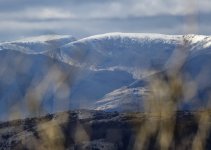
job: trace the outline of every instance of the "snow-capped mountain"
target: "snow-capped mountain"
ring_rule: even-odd
[[[32,88],[42,96],[38,98],[46,108],[46,112],[53,110],[58,110],[53,108],[64,100],[69,102],[65,106],[71,109],[86,108],[90,108],[100,110],[109,110],[128,111],[141,109],[142,101],[145,95],[149,93],[146,82],[150,76],[161,71],[172,70],[175,64],[182,64],[182,73],[186,74],[197,85],[198,97],[206,100],[208,91],[211,86],[210,80],[211,74],[211,37],[200,35],[172,35],[152,34],[130,33],[107,33],[109,34],[98,35],[76,40],[74,37],[65,35],[43,36],[24,39],[0,44],[0,78],[1,76],[0,84],[1,92],[0,97],[1,115],[4,111],[9,113],[9,108],[13,106],[22,107],[26,107],[27,95],[28,91]],[[60,92],[62,93],[60,98],[57,97]],[[51,71],[56,67],[57,72]],[[199,72],[204,72],[202,76]],[[59,102],[59,98],[63,99]]]
[[[186,35],[180,37],[183,42],[183,47],[178,46],[174,51],[171,56],[166,63],[166,69],[175,69],[167,67],[174,67],[172,63],[181,63],[181,74],[184,75],[184,81],[188,82],[183,84],[185,85],[189,82],[193,83],[191,87],[189,86],[185,88],[193,88],[195,91],[195,95],[192,95],[189,100],[185,99],[186,102],[180,105],[182,109],[195,109],[203,107],[206,107],[210,92],[211,92],[211,84],[210,80],[211,74],[211,39],[209,36],[195,35]],[[143,106],[146,94],[150,94],[147,83],[151,77],[149,73],[148,76],[139,80],[128,86],[120,88],[107,94],[101,99],[97,101],[92,109],[101,110],[111,111],[115,110],[122,111],[142,111],[144,110]],[[184,95],[189,95],[190,90],[184,88]],[[181,59],[177,57],[184,57],[180,55],[186,55],[184,62],[180,62]],[[182,50],[184,53],[179,52],[179,56],[177,52]],[[170,63],[172,65],[167,65]]]
[[[92,106],[92,103],[100,99],[107,94],[123,86],[129,85],[136,80],[160,70],[164,69],[166,63],[176,48],[183,44],[183,39],[179,36],[175,36],[156,34],[141,34],[119,33],[109,33],[111,34],[106,34],[94,36],[75,41],[61,47],[60,50],[60,59],[68,64],[76,66],[84,71],[78,72],[78,76],[74,85],[72,89],[73,92],[71,97],[72,101],[81,101],[80,106],[87,107]]]
[[[31,37],[27,38],[10,42],[5,42],[0,44],[0,50],[14,50],[22,52],[29,54],[33,54],[48,53],[46,52],[55,50],[61,46],[74,41],[76,40],[75,38],[69,35],[41,35],[43,36]]]
[[[176,36],[156,34],[143,34],[121,33],[112,33],[106,34],[93,36],[72,42],[60,48],[63,61],[72,64],[92,70],[100,71],[101,70],[122,70],[127,72],[133,74],[134,78],[139,78],[146,75],[151,71],[158,69],[162,69],[173,52],[176,48],[183,44],[183,40],[182,36]]]

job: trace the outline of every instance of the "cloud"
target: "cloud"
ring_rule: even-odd
[[[68,11],[63,11],[62,9],[50,8],[43,8],[39,9],[36,9],[36,11],[31,10],[27,9],[26,12],[23,13],[27,15],[24,16],[31,19],[35,18],[36,19],[70,19],[75,18],[75,15],[72,13]]]
[[[15,37],[27,35],[35,35],[48,32],[53,32],[69,34],[76,34],[77,37],[101,33],[118,31],[123,32],[154,32],[175,34],[181,34],[186,23],[184,18],[188,15],[193,14],[197,14],[201,17],[195,17],[196,21],[200,24],[198,32],[202,33],[210,34],[210,30],[209,26],[211,26],[210,16],[211,12],[211,0],[188,0],[190,1],[182,0],[52,0],[0,0],[0,39],[8,38],[14,39]],[[206,28],[201,28],[206,26]]]
[[[65,11],[61,9],[57,8],[54,8],[42,7],[40,8],[36,8],[26,9],[16,12],[12,12],[8,13],[4,12],[5,13],[0,13],[0,16],[1,20],[14,20],[12,21],[19,20],[40,20],[57,19],[71,19],[75,18],[75,15],[69,11]]]
[[[139,17],[142,16],[170,15],[184,15],[189,14],[195,12],[199,12],[206,13],[211,12],[211,4],[210,0],[191,0],[187,1],[183,0],[67,0],[44,0],[46,1],[40,0],[0,0],[0,13],[7,13],[8,15],[11,13],[16,13],[22,15],[24,11],[33,15],[34,14],[36,18],[41,17],[43,12],[43,16],[47,18],[55,16],[57,18],[70,18],[62,15],[73,14],[80,18],[121,18],[133,16]]]

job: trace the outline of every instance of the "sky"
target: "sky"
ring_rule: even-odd
[[[81,38],[92,35],[113,32],[126,32],[151,33],[174,34],[185,34],[189,33],[211,35],[211,0],[0,0],[0,41],[5,41],[18,39],[30,36],[34,36],[46,34],[65,34],[72,35],[77,38]]]

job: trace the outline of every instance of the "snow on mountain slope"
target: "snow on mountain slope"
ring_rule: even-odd
[[[200,35],[188,34],[190,35],[185,35],[184,37],[187,41],[190,46],[191,49],[189,50],[201,50],[206,49],[211,47],[211,38],[210,36]]]
[[[105,95],[110,92],[123,86],[126,86],[138,79],[163,69],[165,65],[169,58],[177,47],[182,45],[183,41],[181,36],[175,36],[156,34],[145,34],[113,33],[111,34],[107,34],[94,36],[79,40],[68,44],[60,48],[60,60],[65,62],[71,65],[79,67],[79,68],[84,71],[78,72],[78,76],[76,80],[72,89],[72,93],[71,98],[72,101],[80,101],[80,107],[86,107],[90,106]]]
[[[16,111],[26,117],[31,113],[35,113],[32,115],[37,115],[41,113],[45,113],[68,110],[68,108],[75,109],[86,108],[98,99],[102,97],[106,94],[125,85],[127,85],[134,81],[131,75],[126,72],[120,71],[95,71],[78,68],[46,56],[41,54],[25,54],[25,53],[13,50],[1,50],[0,53],[0,120],[4,120]],[[31,112],[30,102],[34,103],[39,106],[42,112],[38,112],[36,109]]]
[[[74,41],[76,40],[75,38],[69,35],[45,35],[41,36],[31,37],[15,41],[2,43],[0,45],[0,49],[14,50],[30,54],[37,54],[46,52],[55,50],[61,46]]]
[[[197,88],[195,95],[189,99],[188,103],[182,103],[181,106],[182,109],[196,109],[202,107],[207,104],[207,99],[209,99],[209,94],[211,91],[211,66],[211,37],[207,36],[199,35],[186,35],[180,37],[186,45],[182,46],[186,48],[181,48],[183,50],[187,51],[187,57],[186,57],[182,68],[181,73],[185,77],[185,81],[193,80],[193,81]],[[113,110],[122,111],[138,111],[143,110],[143,102],[145,95],[151,93],[147,89],[147,85],[146,81],[148,77],[147,78],[143,78],[130,86],[128,86],[117,89],[110,93],[106,94],[103,98],[98,100],[94,105],[94,107],[91,107],[92,109],[110,111],[115,111]],[[172,56],[175,57],[173,52],[172,55],[167,62],[172,62]],[[180,47],[179,47],[173,51],[179,51]],[[180,61],[180,58],[176,57],[175,60]],[[188,90],[183,94],[187,94]],[[193,86],[188,88],[194,88]],[[182,61],[178,63],[183,63]],[[171,67],[167,69],[172,69]],[[183,53],[186,55],[186,52]]]
[[[73,36],[69,35],[55,35],[51,34],[53,35],[45,35],[30,37],[19,40],[14,41],[14,42],[21,43],[25,43],[30,42],[28,43],[33,42],[31,43],[38,42],[43,42],[52,43],[56,42],[55,44],[62,46],[63,45],[71,42],[76,40]]]
[[[195,110],[206,107],[210,108],[210,101],[209,103],[210,98],[211,88],[211,53],[203,53],[193,57],[187,58],[186,62],[183,65],[180,72],[183,78],[183,87],[184,85],[183,94],[183,98],[180,99],[179,108],[183,110],[191,109],[189,110]],[[91,108],[95,110],[114,111],[144,111],[144,105],[147,99],[146,96],[150,94],[149,86],[150,80],[157,76],[157,75],[161,73],[158,73],[141,79],[136,81],[130,85],[115,90],[107,94],[102,98],[95,102]],[[165,76],[165,71],[164,74]]]
[[[183,44],[182,36],[165,35],[157,34],[143,34],[121,33],[112,33],[108,34],[98,35],[79,40],[68,44],[60,48],[61,52],[61,59],[67,63],[75,65],[93,70],[121,70],[126,71],[134,75],[135,78],[139,78],[152,71],[158,69],[162,69],[173,52],[177,47]]]
[[[175,54],[179,49],[187,51],[187,58],[185,58],[185,64],[183,67],[183,72],[188,74],[196,83],[200,85],[198,96],[207,99],[203,92],[209,90],[210,84],[211,71],[210,67],[211,65],[211,37],[200,35],[167,35],[157,34],[125,33],[110,33],[108,34],[98,35],[76,40],[70,36],[45,36],[32,38],[10,42],[0,44],[0,50],[1,63],[0,77],[2,77],[0,84],[2,88],[2,93],[7,96],[0,99],[5,102],[2,106],[6,106],[6,103],[15,97],[10,98],[6,91],[7,89],[18,96],[20,99],[24,97],[25,90],[32,81],[32,77],[38,72],[38,79],[44,77],[42,72],[46,69],[47,73],[55,63],[61,67],[58,68],[67,68],[63,72],[69,74],[74,73],[74,80],[71,80],[71,75],[67,81],[67,85],[70,89],[70,94],[66,97],[71,103],[67,106],[73,109],[84,108],[92,108],[100,110],[117,110],[121,111],[136,110],[142,107],[140,101],[148,92],[146,86],[145,79],[150,75],[164,70],[172,65],[167,65],[174,58],[177,63],[181,59]],[[52,107],[51,99],[56,100],[55,95],[56,91],[50,88],[45,96],[47,100],[43,103]],[[23,69],[23,77],[19,72],[15,72],[10,68],[19,68],[30,61],[32,58],[32,66],[29,67],[29,72]],[[13,60],[10,65],[11,58],[16,58],[16,53],[21,56],[25,56],[17,60],[21,62],[16,64]],[[204,67],[207,71],[202,81],[199,76]],[[12,72],[13,76],[8,76],[6,72]],[[137,80],[138,84],[130,84]],[[52,83],[52,88],[56,85]],[[125,106],[130,106],[129,109]],[[1,76],[1,69],[3,74]],[[5,82],[11,80],[11,82]],[[22,87],[22,82],[24,86]]]
[[[144,88],[131,88],[123,87],[121,88],[116,90],[110,93],[106,94],[103,98],[96,102],[94,107],[91,108],[95,110],[114,111],[139,111],[144,109],[143,102],[144,97],[147,93],[147,90]]]
[[[140,79],[142,80],[137,80],[130,84],[130,85],[122,87],[111,92],[107,94],[103,97],[95,102],[92,107],[89,108],[95,110],[112,111],[130,111],[134,112],[143,111],[144,109],[144,101],[146,98],[146,96],[151,92],[148,90],[148,86],[151,78],[159,73],[151,75],[150,75],[147,77]]]

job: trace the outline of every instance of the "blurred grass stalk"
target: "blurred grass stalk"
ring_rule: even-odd
[[[193,84],[183,80],[180,70],[184,63],[186,59],[187,51],[186,42],[184,38],[184,47],[178,48],[177,53],[173,56],[175,59],[170,65],[168,72],[158,76],[154,78],[150,81],[149,89],[150,93],[146,99],[144,105],[146,114],[146,118],[145,122],[141,126],[138,135],[136,138],[135,145],[134,149],[141,150],[147,149],[149,146],[151,138],[153,138],[156,134],[156,145],[162,150],[166,150],[170,149],[173,143],[174,132],[176,121],[176,113],[178,109],[178,106],[181,102],[182,96],[190,97],[190,95],[184,95],[184,93],[191,93],[191,96],[195,94],[193,90],[189,92],[183,90],[187,89],[188,90],[194,87],[187,87],[187,85],[192,86]],[[65,75],[55,67],[52,68],[43,79],[36,87],[32,87],[28,90],[26,98],[28,108],[30,113],[34,116],[40,116],[42,110],[41,106],[43,95],[47,92],[49,85],[50,87],[53,80],[56,84],[55,85],[55,91],[66,91],[62,93],[60,92],[57,98],[62,100],[67,99],[70,91],[70,87],[65,84],[66,75]],[[37,130],[40,131],[39,138],[34,137],[30,136],[30,138],[23,139],[23,143],[31,147],[32,148],[34,145],[34,149],[51,149],[60,150],[65,149],[64,144],[65,139],[61,128],[61,124],[68,121],[68,117],[54,119],[50,121],[46,121],[45,123],[37,124]],[[205,148],[206,140],[208,136],[210,129],[210,116],[208,110],[203,110],[203,113],[199,113],[199,116],[196,116],[198,123],[198,130],[196,135],[193,140],[192,147],[193,150],[202,150]],[[187,15],[185,28],[185,32],[191,33],[195,33],[197,30],[197,15],[195,10],[196,6],[195,1],[187,1],[187,9],[191,15]],[[89,137],[79,124],[77,129],[76,136],[76,141],[84,140],[89,141]],[[65,107],[66,102],[57,101],[59,102],[54,106],[61,104],[62,103]],[[20,115],[18,114],[11,114],[14,115]]]

